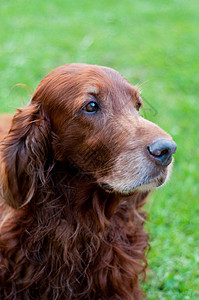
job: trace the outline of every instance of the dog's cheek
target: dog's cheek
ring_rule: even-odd
[[[109,148],[105,146],[103,142],[99,142],[94,145],[95,144],[84,144],[76,155],[76,161],[82,169],[86,171],[91,172],[95,175],[99,173],[103,174],[104,172],[107,173],[107,171],[111,168],[110,164],[111,160],[111,152]]]

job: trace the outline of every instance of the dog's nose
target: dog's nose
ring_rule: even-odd
[[[167,166],[171,163],[172,159],[172,153],[173,155],[176,151],[177,147],[176,143],[172,140],[165,139],[161,139],[156,141],[147,147],[148,152],[150,156],[151,157],[157,161],[157,163],[158,163],[163,166]]]

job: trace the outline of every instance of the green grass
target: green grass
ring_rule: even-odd
[[[171,181],[167,186],[153,193],[147,206],[149,217],[147,228],[150,232],[151,240],[151,250],[148,256],[150,270],[144,287],[150,299],[199,299],[199,171],[199,102],[198,98],[199,66],[198,54],[199,44],[198,32],[199,24],[199,4],[198,0],[189,1],[185,0],[126,0],[120,1],[114,0],[91,1],[77,0],[73,1],[55,0],[49,1],[1,0],[0,5],[0,35],[1,39],[0,50],[0,112],[14,112],[14,108],[19,107],[28,102],[30,95],[29,90],[33,91],[41,79],[54,68],[65,63],[76,62],[92,63],[110,66],[118,70],[133,83],[141,85],[142,94],[146,98],[145,113],[149,119],[157,123],[172,135],[178,145],[178,150],[175,156],[175,164]],[[150,105],[156,109],[156,115]]]

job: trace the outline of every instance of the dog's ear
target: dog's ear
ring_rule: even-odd
[[[39,104],[30,104],[30,105],[18,111],[14,117],[12,123],[11,128],[7,136],[1,144],[1,163],[0,167],[1,181],[1,185],[0,189],[2,198],[10,205],[15,208],[25,205],[31,201],[35,195],[36,190],[44,188],[47,182],[47,177],[53,166],[53,158],[51,144],[51,128],[49,119],[42,110]]]

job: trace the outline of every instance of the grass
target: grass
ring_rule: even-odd
[[[14,108],[22,106],[29,101],[30,95],[42,78],[55,67],[69,62],[82,62],[106,65],[117,69],[134,84],[140,84],[143,96],[147,99],[144,112],[149,119],[157,123],[172,135],[178,146],[172,178],[169,184],[163,188],[153,193],[147,206],[149,217],[146,229],[150,231],[151,247],[148,257],[150,271],[144,288],[148,295],[149,299],[199,299],[199,189],[198,185],[199,179],[198,165],[199,159],[199,119],[198,115],[199,107],[198,95],[199,69],[198,55],[199,43],[198,35],[199,17],[199,9],[198,0],[169,0],[165,1],[153,0],[149,1],[129,0],[120,1],[106,0],[97,1],[83,0],[69,1],[58,0],[46,1],[9,0],[0,2],[0,34],[1,38],[0,57],[0,112],[14,112]]]

